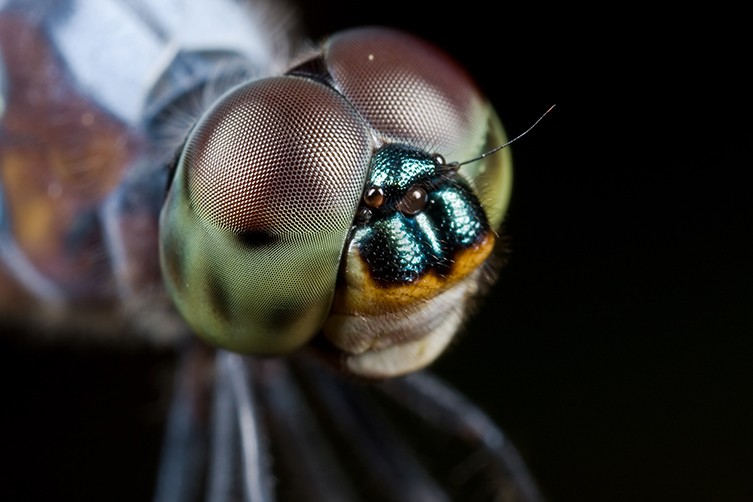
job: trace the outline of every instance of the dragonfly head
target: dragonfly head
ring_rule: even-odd
[[[443,352],[462,325],[472,299],[481,291],[510,195],[512,176],[509,148],[492,155],[484,154],[507,141],[497,114],[464,70],[441,51],[407,34],[384,28],[362,28],[335,34],[285,75],[245,83],[224,94],[194,126],[180,154],[161,217],[161,259],[166,285],[179,311],[197,334],[217,346],[244,353],[284,354],[304,346],[318,335],[342,367],[355,375],[378,378],[399,375],[425,367]],[[469,162],[447,163],[444,159],[473,159]]]

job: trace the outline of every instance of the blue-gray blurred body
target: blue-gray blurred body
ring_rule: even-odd
[[[198,115],[222,92],[239,81],[280,72],[279,61],[285,62],[291,34],[269,8],[252,10],[249,4],[231,0],[162,2],[117,0],[79,1],[73,0],[0,2],[0,312],[3,316],[65,330],[104,333],[135,333],[172,340],[184,330],[163,290],[158,258],[158,217],[165,194],[169,163]]]

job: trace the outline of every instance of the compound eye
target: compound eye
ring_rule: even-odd
[[[486,102],[465,70],[438,49],[422,40],[402,32],[383,28],[360,28],[338,33],[329,39],[324,52],[328,69],[338,89],[382,136],[385,142],[409,144],[430,152],[440,152],[451,160],[468,158],[484,144],[488,115]]]
[[[203,119],[188,141],[183,158],[189,199],[199,216],[215,225],[237,232],[261,232],[278,235],[320,232],[343,227],[350,223],[352,212],[342,211],[361,191],[370,147],[364,125],[351,106],[336,92],[313,81],[295,77],[280,77],[252,83],[229,94]]]
[[[472,159],[506,142],[507,138],[495,111],[465,69],[438,48],[414,36],[392,29],[372,27],[352,29],[335,34],[324,43],[322,55],[329,79],[367,121],[384,144],[404,144],[429,152],[441,154],[442,164]],[[498,228],[503,219],[509,199],[511,183],[511,157],[509,148],[481,161],[464,166],[459,175],[469,182],[479,197],[493,227]]]
[[[283,352],[301,345],[314,335],[326,316],[332,299],[342,249],[362,195],[372,146],[366,124],[349,103],[336,91],[312,80],[291,76],[260,80],[238,87],[223,96],[200,121],[190,135],[178,164],[161,222],[161,255],[168,288],[179,310],[197,333],[217,345],[241,352],[270,353]]]

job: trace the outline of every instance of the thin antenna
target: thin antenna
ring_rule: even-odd
[[[457,170],[460,166],[475,162],[495,153],[508,146],[522,137],[532,130],[556,105],[553,104],[530,126],[526,130],[507,142],[486,152],[475,158],[460,162],[454,162],[444,165],[452,170]]]

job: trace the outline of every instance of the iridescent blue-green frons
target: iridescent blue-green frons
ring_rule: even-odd
[[[368,266],[375,281],[386,286],[413,282],[432,270],[442,277],[450,273],[458,252],[471,247],[480,242],[490,230],[488,221],[479,201],[465,181],[454,172],[443,167],[433,156],[421,150],[406,145],[390,144],[378,150],[372,158],[367,187],[379,187],[385,195],[385,204],[372,210],[368,221],[356,226],[353,243]],[[417,186],[427,192],[427,202],[424,210],[414,215],[405,215],[397,209],[398,202]]]

